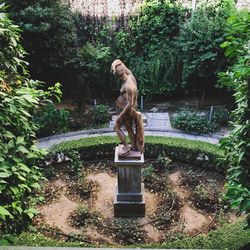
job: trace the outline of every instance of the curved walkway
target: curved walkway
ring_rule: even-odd
[[[107,128],[103,129],[83,130],[80,131],[70,132],[63,134],[51,136],[43,138],[38,139],[38,148],[50,148],[50,147],[65,141],[77,140],[83,138],[101,136],[106,136],[110,135],[115,136],[116,134],[112,128]],[[206,134],[191,134],[183,133],[182,131],[174,129],[163,130],[159,129],[155,129],[145,128],[145,135],[148,136],[160,136],[180,138],[188,139],[198,141],[203,141],[208,142],[213,144],[217,144],[220,138],[224,137],[223,136],[215,134],[210,135]]]

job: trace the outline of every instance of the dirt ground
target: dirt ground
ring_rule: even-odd
[[[69,182],[69,178],[63,178],[63,174],[59,174],[57,178],[46,183],[52,189],[58,188],[59,192],[54,200],[38,206],[39,213],[42,219],[39,223],[39,227],[42,224],[54,229],[58,230],[64,234],[69,235],[73,234],[82,235],[90,242],[115,246],[120,245],[121,241],[117,240],[117,235],[115,236],[107,230],[105,228],[107,224],[117,220],[113,215],[113,209],[114,189],[117,179],[116,174],[111,171],[105,171],[105,168],[98,171],[89,171],[86,176],[86,180],[95,183],[98,187],[92,196],[87,199],[79,199],[68,195]],[[168,174],[166,181],[170,184],[171,191],[177,195],[178,205],[173,207],[174,216],[170,217],[170,221],[165,228],[154,222],[158,221],[157,217],[158,209],[164,201],[160,192],[153,191],[145,188],[146,214],[144,218],[135,218],[134,220],[140,231],[144,236],[143,242],[148,243],[154,243],[161,242],[168,237],[172,235],[179,234],[191,236],[201,232],[206,232],[211,228],[216,227],[217,223],[214,215],[219,211],[206,211],[195,206],[193,198],[193,192],[183,181],[189,179],[183,177],[185,171],[180,168],[176,168]],[[102,216],[98,223],[101,224],[102,230],[96,224],[90,223],[83,227],[74,227],[69,221],[70,217],[80,206],[84,206]],[[222,189],[223,185],[223,181],[218,179],[215,188],[217,191]],[[229,220],[234,221],[234,214],[231,214]],[[214,176],[210,176],[213,180],[217,180]]]

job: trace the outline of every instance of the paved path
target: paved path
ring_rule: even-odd
[[[192,134],[188,134],[176,129],[173,129],[171,126],[169,117],[168,113],[144,113],[143,116],[145,131],[145,135],[161,136],[170,137],[183,138],[198,141],[203,141],[215,144],[217,144],[219,139],[223,136],[217,135],[211,135],[203,134],[205,135]],[[109,135],[114,136],[116,135],[113,128],[114,127],[114,123],[117,117],[115,114],[110,122],[109,128],[88,130],[84,130],[57,135],[39,139],[38,142],[38,148],[48,148],[59,143],[67,141],[76,140],[83,138],[100,136],[104,135],[108,136]]]
[[[149,113],[143,113],[143,118],[145,129],[158,130],[168,130],[172,129],[170,122],[169,114],[167,112],[161,113],[157,112],[153,112]],[[117,115],[113,115],[109,127],[112,128],[114,127],[114,124],[117,117]]]

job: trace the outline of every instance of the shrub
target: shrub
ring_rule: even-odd
[[[48,136],[57,133],[61,132],[65,132],[67,130],[69,122],[69,112],[62,108],[61,109],[57,109],[54,104],[50,103],[42,109],[42,111],[37,114],[34,118],[34,122],[38,125],[38,130],[37,135],[40,137]]]
[[[97,105],[93,110],[92,112],[93,120],[95,124],[100,124],[108,122],[110,118],[110,115],[108,110],[108,106],[104,105]]]
[[[182,65],[181,54],[178,45],[176,41],[179,34],[180,26],[184,21],[187,10],[180,5],[173,1],[159,1],[152,0],[144,2],[139,16],[131,17],[128,26],[128,31],[124,30],[120,30],[115,33],[115,40],[117,53],[119,56],[123,55],[122,59],[133,72],[137,79],[139,88],[141,93],[150,97],[154,95],[173,93],[180,90]]]
[[[203,116],[195,112],[190,112],[184,111],[186,112],[181,112],[177,114],[175,118],[173,123],[176,128],[183,130],[187,132],[207,133],[211,133],[215,131],[216,126],[214,122],[209,123],[207,116]]]
[[[215,110],[212,115],[212,121],[217,124],[223,126],[228,125],[229,119],[229,111],[225,109],[215,109]]]

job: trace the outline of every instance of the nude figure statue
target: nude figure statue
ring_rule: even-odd
[[[137,105],[137,98],[138,94],[137,83],[135,78],[130,70],[123,64],[121,60],[116,60],[111,64],[111,69],[112,73],[118,77],[122,82],[122,86],[120,90],[120,95],[116,102],[117,105],[122,111],[116,120],[114,128],[123,146],[122,150],[118,153],[119,157],[123,157],[129,154],[130,150],[143,152],[144,146],[144,128],[141,113],[136,111]],[[131,146],[127,143],[125,135],[121,128],[124,124],[129,136]],[[135,125],[135,131],[134,133],[133,126],[133,121]]]

